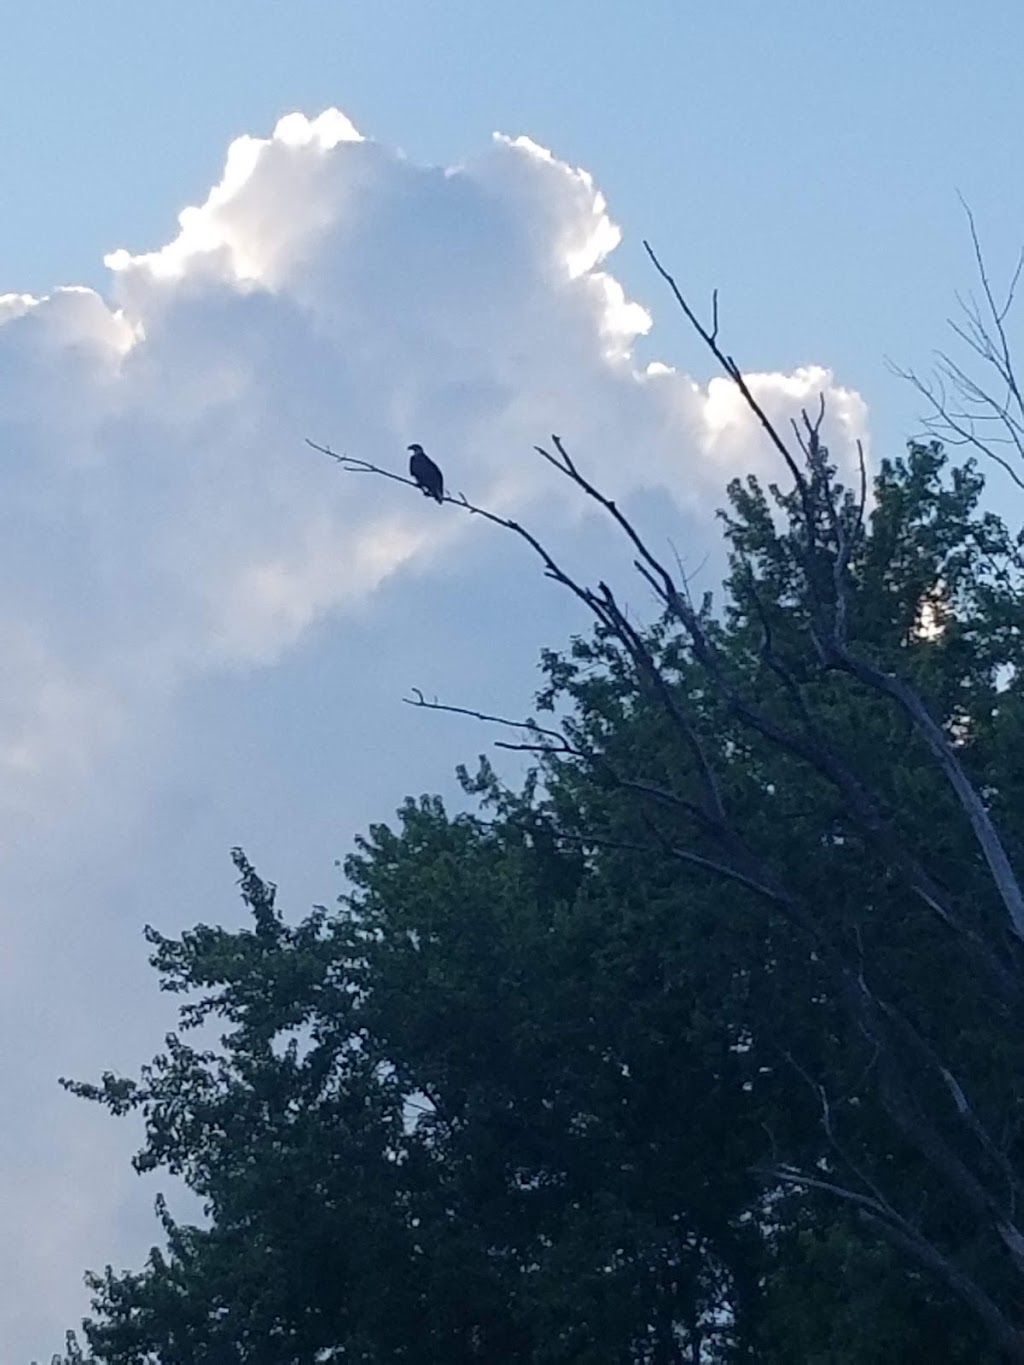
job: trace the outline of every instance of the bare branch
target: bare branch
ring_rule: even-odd
[[[1007,911],[1014,934],[1024,941],[1024,894],[999,835],[980,795],[966,774],[954,748],[917,693],[901,679],[853,655],[840,640],[830,641],[834,664],[858,679],[873,690],[894,699],[905,712],[933,755],[967,816],[976,840],[990,869],[996,889]]]
[[[800,1065],[789,1051],[784,1051],[783,1055],[791,1066],[804,1081],[818,1100],[821,1110],[822,1127],[830,1146],[843,1163],[857,1178],[881,1210],[891,1217],[898,1217],[880,1187],[843,1148],[835,1130],[831,1106],[826,1089],[822,1084],[815,1082],[808,1072]]]
[[[742,373],[733,358],[721,350],[718,341],[718,307],[717,290],[713,296],[713,323],[711,332],[704,328],[680,290],[675,280],[662,265],[649,242],[645,240],[643,245],[657,272],[668,285],[684,315],[727,374],[736,384],[752,413],[757,417],[769,439],[783,457],[799,491],[809,535],[813,534],[813,522],[810,509],[809,491],[802,471],[776,429],[751,392]]]
[[[893,1246],[907,1254],[952,1290],[974,1311],[994,1342],[998,1344],[1008,1360],[1019,1363],[1024,1362],[1024,1337],[1012,1324],[995,1302],[981,1287],[976,1278],[962,1269],[905,1220],[894,1222],[879,1216],[870,1209],[862,1208],[858,1211],[861,1219],[878,1232]]]
[[[366,461],[339,453],[326,446],[314,442],[306,437],[306,444],[318,452],[326,455],[349,472],[374,474],[408,486],[419,491],[419,487],[412,479]],[[457,500],[446,495],[443,500],[453,502]]]
[[[996,300],[973,214],[965,199],[959,196],[968,225],[982,301],[957,294],[956,300],[963,319],[949,319],[950,330],[976,359],[996,375],[1000,392],[993,393],[946,352],[938,352],[936,364],[937,383],[923,380],[913,371],[891,366],[895,373],[912,384],[928,405],[929,411],[923,422],[929,433],[951,444],[968,445],[1002,469],[1020,489],[1024,489],[1020,466],[1024,459],[1024,400],[1005,324],[1024,268],[1024,250],[1018,257],[1004,300]],[[1016,459],[1007,459],[997,447],[1012,446]],[[953,403],[947,398],[946,381],[956,397]]]
[[[560,583],[576,596],[590,610],[602,620],[601,606],[596,597],[565,573],[538,539],[517,522],[494,513],[469,501],[463,493],[457,496],[445,495],[444,501],[506,529],[517,535],[531,547],[543,563],[545,575]],[[418,489],[417,485],[411,480],[367,461],[336,453],[328,447],[315,443],[307,438],[306,443],[318,451],[327,455],[348,472],[375,474]]]
[[[899,703],[930,749],[957,796],[987,862],[1016,936],[1024,941],[1024,894],[984,803],[968,779],[951,744],[916,693],[904,682],[852,656],[846,645],[847,593],[846,574],[852,547],[848,533],[840,533],[829,489],[824,489],[824,501],[840,545],[833,564],[834,608],[831,632],[818,640],[826,657],[866,685]],[[797,480],[809,536],[813,535],[812,491],[773,426],[746,387],[737,379],[743,397],[770,435]],[[1000,312],[993,299],[971,214],[967,211],[982,281],[1000,339],[1002,359],[1015,396],[1024,412],[1024,403],[1017,388]],[[690,323],[730,374],[736,367],[720,350],[717,341],[704,329],[647,242],[644,246],[660,275],[665,279]],[[801,443],[813,470],[820,457],[818,441],[821,413],[815,423],[803,412],[807,441]],[[802,755],[834,779],[839,775],[832,755],[819,751],[817,759],[805,751]],[[745,718],[757,725],[752,708],[744,707]],[[774,742],[782,743],[782,736],[758,729]],[[854,793],[847,774],[842,779],[848,795]],[[664,582],[667,577],[661,565],[653,565]],[[822,768],[819,759],[828,758],[827,768]],[[691,621],[683,618],[694,637]],[[639,537],[630,533],[635,545]]]
[[[848,946],[832,933],[819,905],[748,845],[724,797],[702,716],[657,656],[657,646],[631,624],[607,582],[588,587],[563,569],[544,545],[520,524],[474,505],[462,495],[446,500],[520,536],[540,559],[545,574],[573,593],[609,635],[643,691],[653,698],[690,755],[684,791],[652,781],[643,773],[621,772],[578,732],[426,700],[417,688],[408,703],[523,731],[525,741],[498,740],[499,746],[590,764],[602,778],[655,804],[638,811],[653,843],[607,840],[598,832],[551,831],[556,839],[648,855],[654,851],[742,886],[778,909],[813,942],[851,1026],[867,1040],[883,1106],[897,1131],[921,1156],[930,1173],[998,1238],[1019,1270],[1024,1271],[1024,1238],[1013,1222],[1019,1185],[1002,1148],[993,1140],[954,1070],[894,1006],[875,995]],[[700,668],[734,720],[830,782],[854,823],[903,882],[948,925],[1003,1001],[1019,1010],[1024,983],[955,907],[902,837],[891,812],[812,714],[792,669],[779,654],[752,567],[746,566],[751,599],[762,628],[761,660],[780,679],[793,711],[779,720],[759,688],[743,680],[705,617],[694,608],[685,582],[658,558],[627,516],[586,477],[557,434],[551,451],[536,447],[542,458],[608,513],[632,546],[635,567],[677,626],[689,660]],[[805,462],[802,468],[751,393],[735,361],[720,348],[717,293],[709,331],[699,321],[646,242],[648,253],[687,317],[738,389],[792,472],[799,502],[793,521],[806,532],[806,559],[800,563],[812,598],[810,633],[823,668],[844,672],[903,711],[961,804],[1016,936],[1024,941],[1024,895],[992,820],[944,732],[913,687],[853,653],[847,641],[852,558],[863,532],[868,483],[863,448],[858,444],[860,482],[857,497],[834,484],[820,437],[825,405],[793,429]],[[779,1182],[830,1192],[855,1206],[864,1218],[942,1279],[1019,1347],[1021,1343],[973,1278],[960,1271],[886,1197],[879,1184],[843,1151],[828,1093],[818,1086],[825,1137],[868,1193],[776,1164],[768,1174]],[[983,319],[970,310],[964,338],[1008,382],[1011,402],[987,412],[1014,438],[1019,400],[1007,347],[987,351]],[[406,484],[410,480],[312,444],[351,472],[376,472]],[[945,374],[977,412],[986,400],[952,365]],[[1003,319],[983,273],[984,293],[1000,339]],[[971,411],[962,419],[963,439],[979,444]],[[678,815],[700,836],[694,848],[677,830]],[[944,418],[949,409],[943,393],[935,405]],[[932,1079],[952,1102],[950,1113]]]
[[[907,1220],[872,1196],[863,1194],[837,1183],[787,1167],[777,1165],[762,1172],[767,1178],[794,1187],[820,1190],[855,1206],[862,1217],[889,1242],[939,1278],[972,1308],[1011,1360],[1024,1363],[1024,1337],[1017,1331],[992,1299],[983,1291],[975,1278],[962,1270]]]
[[[894,374],[910,383],[928,404],[932,414],[923,419],[925,428],[929,434],[942,440],[945,444],[970,446],[1000,467],[1018,487],[1024,490],[1024,477],[995,449],[993,440],[979,436],[976,426],[977,416],[958,414],[948,406],[941,386],[937,388],[924,380],[913,370],[901,368],[890,363],[890,368]],[[1001,412],[998,420],[1003,420]]]
[[[403,703],[422,709],[467,717],[490,724],[527,731],[534,734],[548,738],[557,743],[560,752],[573,753],[562,731],[541,725],[533,719],[518,720],[492,714],[476,709],[426,699],[421,689],[414,687],[412,697],[403,699]]]

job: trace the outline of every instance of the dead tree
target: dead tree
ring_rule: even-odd
[[[1024,490],[1024,398],[1007,329],[1007,322],[1024,266],[1024,249],[1019,256],[1004,294],[998,294],[991,281],[971,208],[961,199],[969,228],[980,294],[956,295],[960,316],[949,319],[949,327],[968,352],[962,362],[946,351],[937,351],[934,375],[927,379],[910,370],[893,367],[897,374],[910,382],[926,402],[925,428],[947,445],[968,447],[1000,467],[1020,489]]]
[[[993,1345],[1008,1359],[1024,1363],[1024,1226],[1019,1211],[1024,1190],[1003,1133],[990,1131],[972,1097],[971,1077],[957,1073],[897,997],[874,981],[871,967],[829,926],[799,887],[784,879],[746,837],[718,778],[723,764],[645,634],[632,622],[609,583],[583,583],[563,568],[553,552],[523,525],[449,493],[444,500],[521,538],[538,559],[546,576],[574,595],[629,662],[638,686],[655,703],[691,759],[693,782],[683,791],[641,774],[621,772],[574,731],[414,697],[414,705],[464,714],[521,732],[502,746],[585,764],[639,803],[678,815],[671,827],[647,818],[650,843],[631,845],[639,855],[656,853],[740,888],[762,901],[798,931],[823,965],[849,1028],[872,1048],[877,1099],[890,1125],[958,1208],[1000,1249],[1001,1266],[1019,1293],[1006,1295],[921,1228],[913,1207],[853,1157],[844,1144],[834,1098],[814,1075],[803,1077],[814,1092],[829,1156],[827,1169],[798,1169],[781,1159],[758,1168],[766,1188],[814,1191],[841,1201],[910,1262],[942,1283],[977,1315]],[[788,470],[797,517],[791,547],[802,577],[813,656],[821,673],[843,675],[903,716],[958,805],[1003,917],[999,934],[987,935],[932,872],[926,856],[900,839],[878,794],[807,705],[801,681],[778,646],[751,576],[751,596],[762,621],[761,659],[789,698],[789,721],[783,721],[737,683],[703,612],[694,606],[680,570],[666,564],[623,511],[594,485],[557,435],[539,454],[554,470],[606,513],[630,545],[636,572],[654,594],[664,618],[676,628],[708,685],[740,728],[804,766],[834,793],[865,846],[957,945],[966,970],[974,973],[1014,1031],[1024,1024],[1024,894],[1003,839],[953,740],[909,682],[866,657],[850,641],[851,559],[864,529],[868,474],[860,451],[859,485],[854,492],[840,490],[820,439],[822,408],[786,437],[771,421],[720,341],[716,297],[710,326],[704,325],[648,245],[648,253],[689,323],[738,390]],[[1024,409],[1007,349],[1001,341],[991,353],[968,331],[1008,385],[1009,401],[994,413],[1024,459]],[[309,442],[351,472],[371,473],[415,486],[400,474]],[[1003,315],[985,285],[1000,339]],[[588,842],[600,848],[602,833],[594,830]],[[689,828],[697,837],[689,844],[678,832]]]

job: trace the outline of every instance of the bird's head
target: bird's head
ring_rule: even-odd
[[[417,454],[424,454],[423,449],[421,445],[417,443],[413,443],[407,447],[408,450]]]

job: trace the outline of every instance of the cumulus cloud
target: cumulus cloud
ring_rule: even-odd
[[[565,434],[621,496],[638,487],[660,487],[687,506],[718,492],[723,474],[752,459],[754,429],[732,386],[716,379],[705,390],[663,365],[638,372],[631,351],[652,320],[605,268],[620,234],[591,178],[528,139],[496,136],[490,148],[461,168],[420,168],[362,135],[334,108],[311,120],[297,113],[281,119],[270,138],[240,137],[229,148],[223,177],[201,205],[183,210],[175,239],[151,253],[111,252],[109,295],[68,287],[38,301],[19,294],[0,301],[0,438],[5,452],[2,567],[18,611],[29,584],[35,641],[6,661],[19,675],[50,654],[53,687],[33,688],[34,715],[9,718],[0,745],[25,771],[43,766],[47,731],[69,708],[51,701],[55,687],[84,707],[116,708],[119,688],[170,690],[198,670],[272,660],[320,616],[362,598],[398,567],[464,534],[450,523],[425,528],[420,507],[328,475],[300,446],[304,433],[330,439],[354,453],[394,460],[414,435],[442,455],[451,481],[508,510],[549,494],[550,475],[527,452],[553,428]],[[759,395],[781,413],[827,390],[831,420],[847,435],[863,432],[863,406],[822,368],[752,377]],[[98,651],[111,661],[106,699],[94,677]]]
[[[640,366],[634,345],[653,328],[650,313],[627,297],[608,263],[621,235],[593,178],[527,138],[500,136],[461,167],[424,167],[365,137],[336,109],[313,119],[289,113],[268,137],[243,136],[230,145],[221,181],[180,216],[177,236],[152,251],[112,250],[107,289],[59,288],[47,297],[0,296],[0,812],[11,836],[0,856],[5,884],[45,899],[37,868],[44,848],[52,890],[47,915],[23,899],[0,906],[0,921],[52,923],[72,882],[97,949],[79,936],[75,952],[101,954],[125,926],[103,917],[103,848],[112,861],[167,838],[198,848],[192,817],[160,804],[161,764],[188,745],[197,765],[206,736],[183,732],[179,711],[204,686],[238,687],[238,678],[283,677],[274,715],[300,714],[316,728],[323,682],[288,670],[328,620],[343,640],[376,613],[379,667],[405,667],[404,642],[415,636],[420,659],[498,657],[514,627],[482,600],[513,604],[511,570],[500,552],[481,551],[479,524],[376,480],[345,475],[302,444],[306,435],[352,454],[401,469],[407,444],[418,439],[443,465],[450,488],[565,537],[582,535],[583,505],[531,451],[554,430],[617,499],[653,495],[706,541],[726,478],[752,467],[775,468],[757,428],[725,380],[703,384],[663,363]],[[822,365],[748,376],[767,411],[783,421],[825,391],[832,440],[843,449],[866,432],[865,405]],[[388,593],[394,585],[470,567],[480,598],[474,620],[419,616]],[[117,1223],[98,1200],[93,1223],[61,1258],[94,1264],[112,1254],[99,1233]],[[33,1067],[7,1104],[30,1113],[59,1065]],[[298,829],[324,797],[292,774],[287,819]],[[365,670],[340,656],[331,688],[359,691]],[[39,990],[54,965],[33,954],[21,927],[27,977]],[[52,1060],[61,1055],[61,1021],[77,1011],[70,986],[65,1014],[51,1008]],[[52,1316],[68,1285],[41,1283],[38,1313]],[[331,740],[358,755],[365,713]],[[40,1226],[59,1215],[37,1169]],[[402,795],[401,757],[372,758]],[[94,1004],[91,1018],[121,1037],[113,1006]],[[7,1227],[9,1248],[29,1246],[35,1233]],[[355,783],[366,782],[371,760],[352,760]],[[14,1261],[0,1266],[9,1287],[20,1274]],[[243,801],[243,777],[224,799]]]

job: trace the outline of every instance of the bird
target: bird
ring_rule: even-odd
[[[407,448],[412,452],[409,461],[409,471],[416,484],[426,496],[433,497],[440,505],[444,500],[444,485],[442,471],[426,454],[420,444],[414,443]]]

